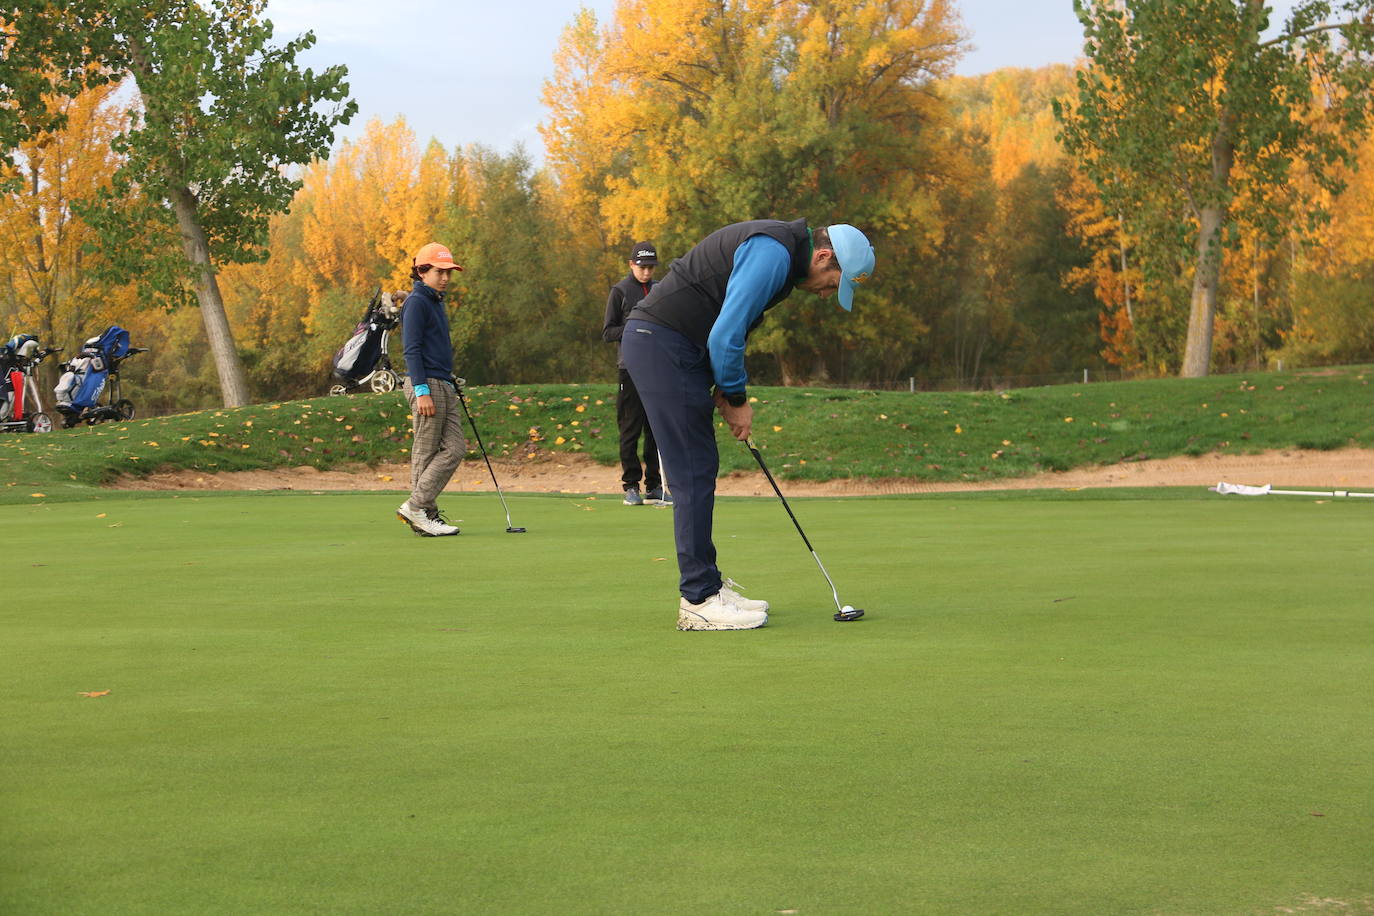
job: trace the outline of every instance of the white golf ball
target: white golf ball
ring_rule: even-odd
[[[842,609],[842,613],[847,614],[852,613],[854,609],[851,605],[845,605]]]

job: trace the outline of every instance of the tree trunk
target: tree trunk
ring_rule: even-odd
[[[1221,231],[1224,219],[1221,206],[1204,207],[1201,215],[1197,251],[1197,260],[1191,298],[1191,304],[1184,359],[1180,376],[1185,377],[1203,377],[1209,373],[1221,259]]]
[[[219,376],[224,407],[238,407],[251,402],[243,366],[236,349],[213,266],[210,261],[208,243],[199,222],[195,198],[187,188],[176,187],[171,190],[171,200],[178,224],[185,256],[194,267],[196,293],[207,337]]]
[[[1133,310],[1132,294],[1128,273],[1128,256],[1123,214],[1118,213],[1118,221],[1120,260],[1125,308],[1132,335],[1134,335],[1135,326]]]
[[[196,293],[209,344],[219,376],[224,407],[239,407],[249,403],[249,392],[242,363],[237,353],[210,257],[207,238],[199,221],[197,201],[187,186],[179,151],[162,164],[173,209],[179,227],[184,255],[193,268]],[[161,99],[149,96],[143,88],[149,84],[152,71],[142,41],[132,34],[128,39],[131,65],[148,122],[170,140],[175,136]]]
[[[1212,353],[1213,333],[1223,253],[1222,234],[1226,218],[1226,198],[1234,157],[1234,117],[1230,111],[1224,110],[1220,114],[1217,132],[1212,141],[1212,167],[1210,199],[1202,204],[1198,213],[1199,225],[1196,263],[1185,352],[1180,376],[1185,377],[1202,377],[1208,375]]]
[[[795,385],[796,381],[793,373],[784,355],[783,349],[781,347],[773,352],[777,363],[781,379],[782,386],[789,387]]]

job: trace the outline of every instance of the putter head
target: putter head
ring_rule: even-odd
[[[508,527],[506,530],[507,533],[526,533],[526,528],[522,527]]]
[[[837,622],[848,622],[856,620],[860,618],[864,615],[864,610],[860,608],[854,608],[846,606],[846,608],[835,614],[833,619]]]

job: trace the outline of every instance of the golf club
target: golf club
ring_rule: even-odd
[[[664,497],[671,499],[671,494],[667,472],[666,468],[663,463],[661,451],[656,450],[660,468],[661,488]],[[656,508],[671,508],[671,503],[661,500],[657,503]]]
[[[834,585],[792,510],[766,465],[762,456],[751,437],[745,443],[773,488],[830,587],[837,611],[833,619],[838,622],[848,622],[862,618],[865,610],[847,605],[842,606]]]
[[[476,438],[506,515],[508,525],[506,529],[506,533],[526,533],[526,528],[512,526],[509,510],[500,487],[473,417],[467,406],[463,389],[464,379],[456,379],[455,387],[465,414]]]

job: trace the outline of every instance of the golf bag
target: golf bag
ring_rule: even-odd
[[[96,406],[106,384],[111,367],[129,353],[129,332],[117,326],[111,326],[99,336],[88,339],[78,354],[65,365],[66,370],[55,389],[57,407],[64,413],[79,413]]]
[[[33,335],[19,334],[0,346],[0,431],[46,432],[52,429],[51,421],[44,411],[32,373],[39,362],[59,350],[41,348],[38,339]]]
[[[23,369],[25,362],[33,357],[39,349],[37,338],[32,335],[20,334],[12,338],[0,348],[0,417],[7,419],[12,416],[17,403],[22,417],[23,378]]]
[[[394,390],[399,379],[392,370],[388,350],[389,334],[399,323],[400,306],[394,303],[392,293],[382,293],[379,288],[372,298],[363,317],[348,340],[335,354],[332,361],[334,378],[341,382],[331,387],[331,394],[341,394],[354,387],[368,386],[372,391],[381,392]]]

